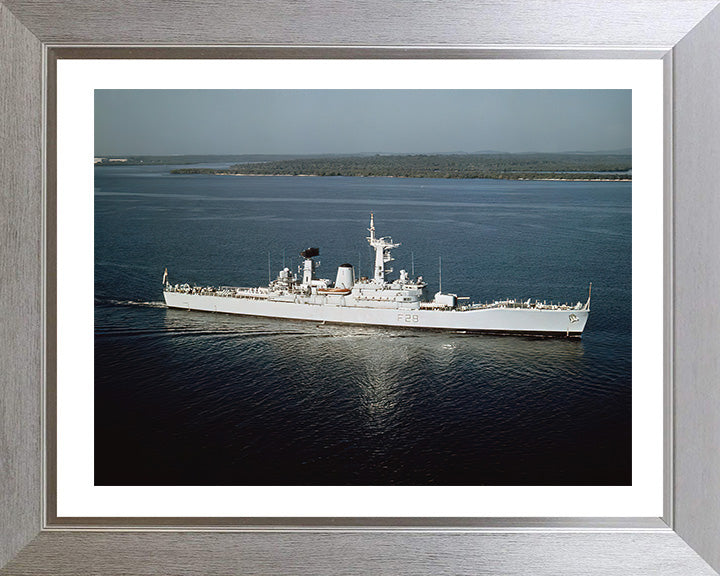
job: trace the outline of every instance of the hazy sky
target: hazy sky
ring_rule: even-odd
[[[614,150],[631,147],[631,90],[95,90],[95,155],[235,154],[396,153],[471,152],[490,150],[513,152],[545,152]]]

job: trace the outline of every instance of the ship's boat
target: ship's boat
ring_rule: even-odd
[[[169,283],[166,269],[163,278],[163,292],[166,305],[171,308],[310,321],[316,322],[411,328],[541,336],[581,337],[590,313],[590,292],[585,303],[567,304],[550,303],[530,298],[522,300],[508,299],[483,303],[458,304],[467,298],[439,290],[431,300],[427,298],[426,285],[422,277],[411,278],[406,270],[400,270],[398,278],[390,281],[387,277],[393,270],[386,265],[393,260],[390,251],[400,245],[388,237],[375,236],[374,217],[371,213],[368,241],[375,251],[373,277],[356,280],[352,264],[340,264],[334,281],[314,277],[317,266],[315,259],[321,251],[316,247],[307,248],[300,253],[303,260],[297,274],[285,267],[267,287],[203,287]]]

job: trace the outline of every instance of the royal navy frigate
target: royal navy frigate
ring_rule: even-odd
[[[387,276],[393,270],[386,265],[393,260],[390,251],[400,245],[388,237],[376,237],[374,219],[371,213],[368,241],[375,252],[373,277],[356,279],[353,266],[347,263],[338,266],[335,280],[315,278],[319,248],[308,248],[300,253],[303,260],[296,274],[285,266],[267,287],[192,286],[188,283],[170,285],[166,268],[163,278],[163,293],[167,307],[180,309],[328,323],[441,330],[468,332],[580,338],[590,313],[590,291],[586,303],[562,304],[530,299],[525,300],[507,299],[483,303],[469,303],[468,299],[440,290],[430,300],[427,295],[427,284],[421,276],[412,279],[404,268],[396,279],[390,281]]]

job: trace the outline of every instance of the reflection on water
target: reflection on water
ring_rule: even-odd
[[[205,463],[213,455],[224,463],[222,469],[203,469],[203,478],[220,481],[220,470],[234,470],[228,475],[236,482],[287,483],[288,474],[302,483],[325,483],[324,477],[338,478],[340,483],[365,483],[376,477],[395,483],[465,483],[463,474],[472,474],[489,484],[499,475],[514,471],[510,483],[519,483],[545,469],[543,478],[560,483],[573,477],[561,452],[559,463],[547,456],[547,446],[567,442],[566,432],[607,410],[606,399],[618,393],[590,378],[582,341],[503,337],[329,325],[151,308],[158,320],[155,329],[126,327],[123,331],[99,331],[98,349],[107,349],[114,359],[102,358],[102,366],[127,365],[128,358],[117,350],[126,348],[128,339],[140,347],[143,357],[153,359],[142,368],[146,380],[148,364],[159,364],[167,372],[150,386],[125,385],[120,396],[149,410],[132,410],[135,421],[148,419],[161,437],[172,428],[174,440],[181,441],[188,461]],[[281,439],[282,449],[275,447],[272,462],[262,458],[265,444]],[[440,467],[428,473],[427,462],[434,462]],[[519,474],[520,462],[532,467]],[[164,466],[158,478],[167,478]],[[590,455],[573,455],[582,461]]]
[[[415,364],[430,363],[433,372],[452,373],[454,368],[472,366],[475,373],[490,378],[494,374],[501,377],[517,369],[528,375],[541,377],[553,372],[571,375],[583,371],[584,344],[582,340],[482,335],[447,332],[337,325],[247,317],[166,309],[163,333],[190,338],[211,336],[219,340],[227,340],[228,352],[242,356],[247,339],[262,337],[267,343],[268,365],[291,368],[302,374],[321,369],[352,379],[358,383],[378,381],[387,384],[406,378]],[[192,342],[174,340],[174,346],[192,346]]]

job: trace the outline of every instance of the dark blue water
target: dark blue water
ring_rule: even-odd
[[[420,485],[626,485],[631,483],[631,184],[626,182],[552,182],[367,178],[171,176],[168,167],[95,167],[95,482],[99,485]],[[319,276],[334,278],[336,266],[348,261],[369,275],[372,254],[364,238],[372,210],[378,234],[391,236],[403,245],[393,252],[395,271],[412,266],[437,290],[439,255],[443,262],[443,288],[480,302],[504,297],[584,302],[590,281],[593,285],[592,312],[582,341],[540,339],[329,326],[164,309],[160,281],[167,266],[171,281],[219,285],[259,285],[267,283],[268,250],[274,275],[283,263],[297,267],[299,251],[311,245],[321,247]]]

